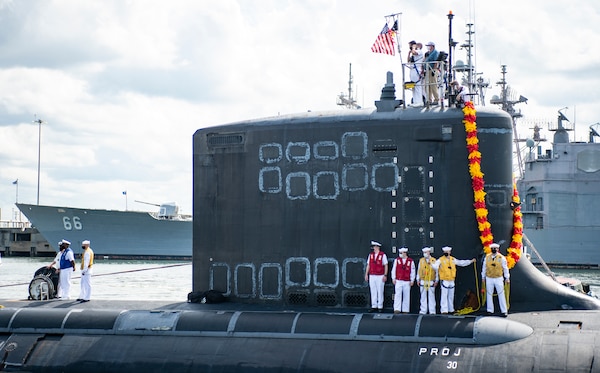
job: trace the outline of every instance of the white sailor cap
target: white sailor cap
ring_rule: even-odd
[[[71,242],[68,241],[64,239],[62,239],[59,243],[60,246],[62,244],[71,245]]]
[[[424,247],[422,250],[423,253],[430,252],[434,251],[433,250],[433,248],[431,247]]]
[[[380,243],[376,241],[371,241],[371,247],[376,246],[382,247],[380,246],[382,246],[381,243]]]
[[[400,248],[398,251],[400,252],[398,253],[403,253],[408,252],[408,248],[404,247]]]
[[[82,240],[82,245],[90,245],[90,241],[88,240],[84,240],[83,242]]]
[[[444,246],[443,248],[442,246],[442,251],[445,252],[449,252],[453,249],[452,248],[448,246]]]
[[[499,248],[500,246],[500,245],[496,243],[492,243],[491,245],[490,243],[490,248]]]

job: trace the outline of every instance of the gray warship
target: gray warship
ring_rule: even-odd
[[[83,240],[91,240],[96,255],[100,258],[105,257],[127,259],[189,259],[192,255],[192,219],[191,215],[180,214],[177,205],[171,202],[158,205],[159,209],[155,212],[90,209],[59,206],[50,206],[20,203],[16,204],[19,209],[50,244],[54,245],[62,239],[68,239],[75,247],[79,246]]]
[[[506,79],[506,66],[502,66],[502,78],[498,83],[502,88],[500,97],[494,96],[490,103],[498,105],[513,117],[513,125],[517,174],[517,187],[521,200],[525,249],[537,265],[559,268],[583,268],[598,269],[600,264],[600,244],[597,239],[600,228],[600,174],[600,143],[596,142],[600,137],[600,123],[590,124],[588,141],[575,141],[571,140],[575,125],[562,112],[566,107],[559,110],[556,119],[547,123],[547,130],[552,134],[549,147],[541,130],[546,124],[535,122],[531,136],[524,139],[519,137],[517,130],[522,113],[514,108],[516,104],[527,102],[527,98],[515,94],[508,85]]]
[[[522,205],[524,232],[539,253],[539,257],[534,250],[530,252],[534,261],[545,261],[549,266],[562,267],[593,268],[598,269],[600,264],[600,243],[597,236],[600,231],[600,156],[600,143],[594,142],[599,135],[593,125],[589,127],[589,142],[576,142],[570,140],[569,132],[573,130],[573,126],[565,115],[559,112],[555,123],[548,128],[553,134],[551,148],[544,150],[537,135],[528,142],[529,151],[525,154],[523,175],[517,182],[519,192],[522,197]]]

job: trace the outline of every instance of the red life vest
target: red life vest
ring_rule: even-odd
[[[377,255],[374,252],[370,254],[369,259],[369,274],[372,275],[384,275],[385,270],[385,266],[383,262],[383,252],[380,251]]]
[[[402,265],[402,259],[403,258],[399,257],[395,260],[397,261],[396,266],[396,280],[409,281],[410,281],[411,268],[412,266],[411,265],[413,261],[411,258],[406,258],[406,263]]]

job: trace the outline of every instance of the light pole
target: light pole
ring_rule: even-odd
[[[40,170],[41,150],[41,126],[44,121],[40,119],[36,119],[33,123],[38,123],[38,152],[37,183],[37,205],[39,205],[39,201],[40,181]]]
[[[18,177],[13,183],[13,185],[17,186],[16,187],[16,203],[18,203]]]

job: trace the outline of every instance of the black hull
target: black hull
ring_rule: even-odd
[[[178,304],[151,311],[92,308],[86,308],[89,304],[64,308],[64,301],[30,303],[26,308],[0,310],[0,342],[4,352],[2,363],[5,371],[48,372],[272,372],[378,372],[383,371],[436,372],[448,369],[459,372],[561,371],[570,372],[597,371],[594,364],[600,356],[600,347],[597,336],[600,325],[599,311],[584,311],[576,313],[566,311],[514,314],[507,318],[466,316],[366,314],[342,312],[330,313],[319,310],[301,312],[288,310],[274,311],[239,311],[240,305],[210,305]]]

